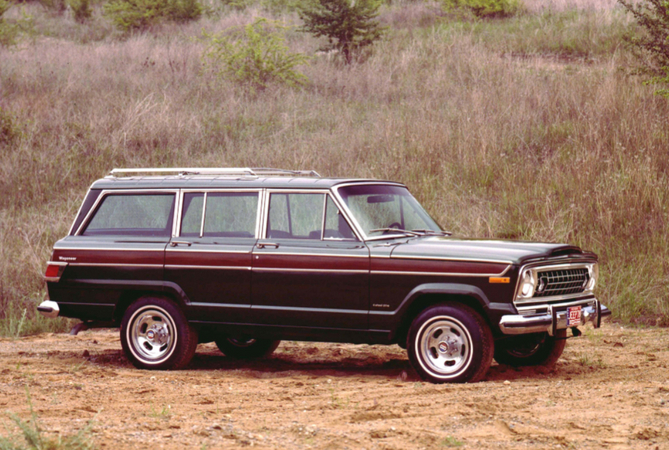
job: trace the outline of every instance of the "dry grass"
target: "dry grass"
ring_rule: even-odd
[[[66,233],[88,185],[114,167],[183,166],[271,166],[314,169],[331,176],[388,178],[405,182],[440,223],[460,236],[508,238],[573,242],[600,254],[603,265],[599,295],[619,319],[669,324],[667,264],[669,260],[667,237],[668,101],[652,96],[652,90],[620,73],[628,58],[621,45],[622,33],[633,26],[610,0],[549,4],[533,0],[526,15],[502,21],[460,24],[429,14],[435,4],[399,1],[384,9],[381,19],[393,28],[365,62],[348,67],[319,55],[303,70],[312,83],[303,90],[273,89],[251,96],[234,85],[217,82],[201,74],[201,28],[217,31],[270,15],[258,6],[239,12],[216,13],[193,24],[167,26],[122,40],[98,17],[83,27],[65,16],[54,18],[30,3],[37,28],[59,28],[55,36],[38,35],[12,50],[0,49],[0,107],[20,132],[0,148],[1,213],[0,323],[5,323],[44,294],[41,276],[53,242]],[[313,54],[320,44],[307,35],[291,31],[288,41],[292,50]],[[274,17],[296,25],[295,13]],[[88,32],[100,39],[84,39]]]

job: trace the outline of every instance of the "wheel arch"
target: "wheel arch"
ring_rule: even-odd
[[[167,299],[175,303],[186,314],[189,301],[182,289],[177,285],[173,283],[165,283],[165,284],[153,286],[139,286],[126,289],[122,291],[113,313],[113,318],[115,322],[120,323],[128,307],[140,298],[150,296]]]
[[[405,347],[408,332],[411,324],[417,315],[421,312],[434,305],[449,302],[462,304],[471,308],[481,315],[490,328],[491,325],[486,310],[490,303],[487,297],[479,287],[462,284],[440,283],[432,283],[418,286],[409,293],[402,303],[399,309],[399,323],[393,341]]]

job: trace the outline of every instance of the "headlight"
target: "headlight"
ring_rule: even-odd
[[[531,298],[534,294],[536,284],[536,280],[533,271],[527,269],[522,276],[518,298]]]
[[[585,290],[589,291],[593,291],[597,283],[599,275],[599,268],[598,264],[594,264],[591,266],[589,266],[589,274],[590,278],[586,286]]]

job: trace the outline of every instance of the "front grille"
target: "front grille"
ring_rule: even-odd
[[[589,280],[589,273],[587,268],[576,268],[572,269],[542,271],[537,273],[537,287],[534,297],[548,297],[565,295],[583,292]]]

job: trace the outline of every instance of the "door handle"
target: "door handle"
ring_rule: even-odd
[[[279,248],[279,244],[277,243],[258,243],[257,246],[261,249],[269,247],[278,248]]]
[[[171,241],[170,244],[170,246],[174,247],[178,245],[186,245],[190,247],[192,245],[191,242],[183,241]]]

